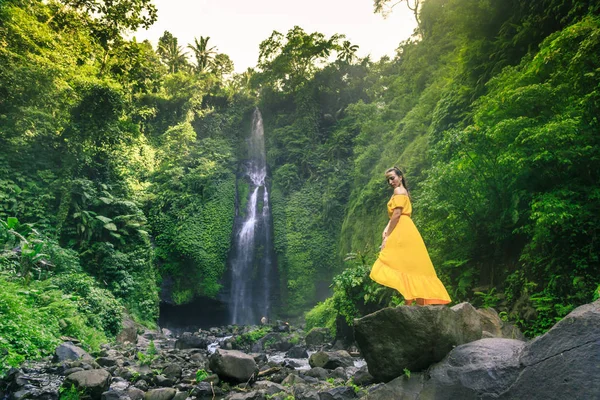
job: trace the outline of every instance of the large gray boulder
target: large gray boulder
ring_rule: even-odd
[[[329,329],[324,327],[317,327],[310,330],[307,334],[305,338],[305,342],[307,346],[318,346],[323,345],[327,343],[331,340],[331,334]]]
[[[444,360],[429,370],[430,379],[425,384],[421,396],[425,399],[465,399],[479,399],[486,396],[495,397],[507,390],[516,379],[520,373],[519,358],[525,343],[519,340],[496,338],[488,338],[461,345],[452,350]]]
[[[343,350],[330,352],[320,351],[312,354],[309,359],[309,365],[313,368],[320,367],[326,369],[332,370],[341,367],[349,367],[354,366],[353,358],[347,351]]]
[[[108,390],[111,376],[105,369],[93,369],[73,373],[67,376],[63,384],[64,387],[69,388],[74,385],[77,390],[82,392],[94,399],[101,399],[102,393]]]
[[[258,367],[253,357],[239,351],[233,350],[228,350],[218,349],[210,357],[209,361],[210,369],[218,375],[221,379],[238,382],[246,382],[252,378],[257,376],[258,371]]]
[[[425,378],[423,374],[419,373],[413,373],[410,377],[403,375],[387,383],[372,387],[365,398],[369,400],[430,400],[419,397],[424,384]]]
[[[68,360],[77,360],[82,359],[86,361],[94,360],[86,351],[69,341],[64,342],[56,348],[54,357],[53,361],[61,363]]]
[[[600,299],[593,303],[580,306],[569,314],[546,333],[525,345],[520,361],[523,369],[513,385],[499,398],[512,400],[521,399],[600,399]]]
[[[199,348],[206,349],[209,343],[206,339],[195,335],[189,332],[184,332],[181,337],[178,338],[175,343],[175,349],[186,349]]]
[[[481,325],[473,322],[472,313],[467,307],[462,307],[459,312],[443,306],[426,306],[420,307],[401,306],[394,308],[385,308],[360,319],[356,319],[354,323],[356,341],[367,363],[370,372],[376,380],[387,382],[403,374],[405,369],[412,371],[421,371],[429,367],[433,363],[441,361],[455,346],[475,340],[480,339],[482,334]]]
[[[174,398],[177,392],[177,390],[173,388],[161,388],[157,389],[152,389],[147,392],[144,396],[144,400],[170,400]]]

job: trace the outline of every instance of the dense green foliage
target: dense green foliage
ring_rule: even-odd
[[[366,59],[350,65],[339,60],[317,68],[295,71],[281,65],[304,53],[275,35],[260,48],[272,49],[275,45],[291,53],[288,58],[278,57],[277,69],[268,69],[273,63],[260,64],[270,82],[280,82],[274,87],[257,78],[270,135],[268,153],[273,170],[276,247],[287,290],[287,310],[294,311],[313,301],[316,281],[339,270],[344,255],[359,250],[372,261],[386,220],[385,203],[388,196],[382,172],[393,164],[406,170],[415,206],[415,220],[423,235],[439,274],[455,301],[469,300],[478,305],[496,305],[505,317],[517,322],[531,336],[544,331],[573,308],[592,299],[598,284],[599,265],[595,226],[597,222],[597,121],[598,64],[596,39],[598,3],[577,1],[493,2],[474,0],[429,0],[420,3],[417,14],[419,25],[414,38],[401,44],[397,58],[373,63]],[[375,291],[368,277],[369,262],[362,267],[351,267],[333,280],[334,301],[319,305],[319,311],[328,303],[341,315],[350,318],[391,303],[389,292],[369,306]],[[313,47],[314,40],[290,40],[300,34],[296,28],[285,37],[296,46]],[[295,277],[312,276],[311,280],[297,287]],[[285,72],[286,82],[277,77],[278,70]],[[311,235],[301,234],[308,223]],[[330,42],[330,52],[337,48]]]
[[[80,2],[11,0],[2,2],[0,10],[0,215],[3,222],[0,238],[2,279],[8,287],[1,319],[9,318],[2,338],[8,342],[11,365],[22,359],[14,354],[33,357],[47,353],[60,335],[72,335],[95,345],[100,339],[88,339],[95,335],[114,337],[120,329],[123,307],[139,322],[154,325],[158,316],[159,288],[162,281],[174,282],[170,299],[182,304],[197,295],[215,296],[220,288],[232,229],[239,137],[253,103],[247,95],[235,94],[234,85],[241,94],[246,92],[241,81],[227,81],[225,77],[233,71],[230,59],[207,45],[208,38],[200,37],[192,47],[197,65],[180,59],[176,69],[164,49],[153,50],[151,43],[125,39],[123,33],[154,23],[157,9],[147,0],[92,1]],[[164,43],[177,40],[166,31]],[[46,293],[43,302],[31,293]],[[48,329],[35,332],[47,319]]]

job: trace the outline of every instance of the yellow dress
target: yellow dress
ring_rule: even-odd
[[[388,213],[390,219],[395,208],[402,208],[402,213],[396,226],[388,238],[385,246],[372,268],[370,275],[371,279],[383,285],[396,289],[404,296],[405,300],[416,300],[420,304],[448,304],[451,300],[444,286],[437,276],[422,238],[411,218],[412,208],[408,195],[393,195],[387,205]]]

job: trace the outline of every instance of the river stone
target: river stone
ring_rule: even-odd
[[[76,372],[67,376],[63,385],[68,389],[73,384],[79,390],[83,391],[93,399],[100,399],[103,392],[107,391],[109,387],[110,374],[106,371],[102,369],[95,369],[93,370],[89,370]]]
[[[145,392],[136,387],[129,387],[125,393],[129,396],[130,400],[140,400],[144,398]]]
[[[282,392],[287,393],[287,391],[286,387],[276,383],[268,381],[259,381],[255,383],[254,388],[258,390],[264,390],[267,395],[272,396],[278,393]]]
[[[481,338],[481,325],[473,325],[462,318],[466,318],[470,321],[472,315],[465,306],[458,311],[442,306],[400,306],[395,308],[386,308],[369,315],[355,320],[355,335],[358,346],[367,363],[370,372],[376,380],[387,382],[403,374],[405,369],[415,372],[424,370],[434,363],[442,360],[455,346],[466,343],[476,338]]]
[[[247,382],[258,373],[258,367],[252,356],[246,354],[235,350],[229,350],[217,349],[210,357],[210,369],[218,375],[221,379],[239,382]]]
[[[349,367],[354,365],[353,359],[347,351],[343,350],[331,352],[320,351],[312,354],[309,359],[309,363],[312,368],[316,367],[320,367],[331,370],[335,369],[339,367]]]
[[[305,338],[305,342],[307,346],[319,346],[327,343],[331,338],[331,334],[329,329],[321,327],[319,328],[314,328],[310,330],[307,334]]]
[[[117,343],[123,344],[128,342],[133,344],[137,344],[137,331],[138,329],[136,323],[132,319],[125,317],[122,322],[122,328],[120,332],[116,337]]]
[[[293,386],[299,384],[303,384],[307,382],[301,377],[296,374],[292,373],[291,373],[280,383],[283,385],[289,386]]]
[[[305,375],[312,377],[317,378],[321,380],[326,380],[329,376],[329,372],[325,369],[321,367],[315,367],[305,372]]]
[[[293,390],[294,400],[320,400],[318,392],[312,388],[307,385],[303,384],[294,385]]]
[[[305,347],[297,345],[295,345],[290,349],[286,352],[285,357],[292,358],[308,358],[309,356]]]
[[[345,386],[341,386],[325,391],[319,392],[319,400],[346,400],[358,398],[357,397],[356,393],[353,388]]]
[[[361,386],[366,386],[371,384],[375,381],[374,380],[373,376],[368,372],[368,370],[367,366],[362,366],[364,367],[359,368],[354,375],[353,374],[352,380],[356,385]]]
[[[521,357],[521,364],[524,369],[510,389],[498,398],[511,400],[532,398],[549,399],[600,399],[600,299],[592,303],[578,307],[543,335],[526,344]]]
[[[184,332],[181,337],[178,338],[175,343],[175,349],[186,349],[199,348],[206,349],[209,343],[206,339],[200,337],[193,334],[189,332]]]
[[[518,340],[498,338],[488,338],[461,345],[452,350],[444,360],[432,367],[429,371],[430,379],[425,383],[421,396],[426,399],[437,399],[441,400],[464,399],[496,398],[500,394],[507,390],[514,382],[520,373],[519,358],[525,343]]]
[[[173,398],[173,400],[185,400],[188,398],[188,394],[189,393],[180,391],[176,393],[176,394]]]
[[[424,384],[425,378],[423,373],[412,373],[410,378],[405,375],[399,377],[385,384],[381,384],[370,388],[368,395],[364,398],[370,400],[434,400],[431,398],[419,397]]]
[[[172,388],[159,388],[157,389],[153,389],[148,391],[144,396],[144,400],[171,400],[177,393],[176,389]]]
[[[117,361],[115,358],[111,357],[100,357],[96,359],[96,362],[102,367],[110,367],[115,366],[117,365]]]
[[[54,357],[53,361],[61,363],[68,360],[76,360],[83,359],[88,361],[93,359],[86,351],[70,342],[64,342],[56,348]]]
[[[177,364],[173,363],[168,365],[163,369],[162,374],[169,378],[176,380],[181,378],[182,376],[182,367]]]
[[[258,391],[254,391],[247,393],[235,393],[228,397],[227,396],[227,400],[265,400],[267,399],[266,394],[264,391],[260,390]]]

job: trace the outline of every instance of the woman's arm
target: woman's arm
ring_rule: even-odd
[[[400,217],[402,213],[402,208],[395,208],[389,222],[387,227],[386,228],[387,234],[383,239],[382,246],[381,244],[381,249],[385,248],[386,243],[388,238],[392,233],[399,221]]]
[[[388,236],[388,232],[390,224],[389,220],[388,223],[382,233],[382,240],[386,238]]]

